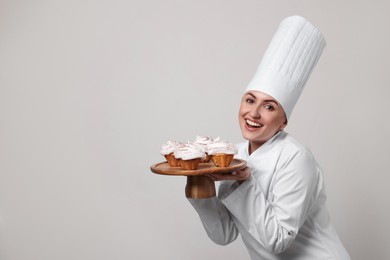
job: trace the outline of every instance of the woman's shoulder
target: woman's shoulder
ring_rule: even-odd
[[[281,151],[282,152],[290,154],[299,154],[306,155],[310,157],[314,157],[310,149],[305,145],[286,132],[284,132],[284,134],[280,143],[280,147]]]

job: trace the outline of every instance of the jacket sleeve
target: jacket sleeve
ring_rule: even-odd
[[[199,216],[207,234],[210,239],[217,244],[222,245],[226,245],[232,242],[236,239],[238,235],[238,231],[232,219],[230,214],[226,208],[216,196],[212,198],[202,199],[194,199],[188,198],[189,201],[199,215]]]
[[[269,191],[263,191],[254,174],[225,198],[221,201],[233,216],[242,228],[240,228],[241,235],[246,237],[253,244],[259,243],[270,252],[277,254],[282,252],[288,248],[294,240],[300,228],[306,220],[315,201],[318,196],[321,173],[315,161],[310,152],[305,151],[294,154],[283,160],[283,165],[278,166],[275,170],[275,175]]]

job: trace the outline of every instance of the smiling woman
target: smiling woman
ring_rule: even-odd
[[[269,47],[254,77],[246,89],[241,101],[238,118],[242,134],[246,141],[237,145],[237,158],[247,161],[247,167],[232,174],[213,174],[208,177],[215,181],[222,181],[219,187],[218,197],[199,199],[188,198],[190,202],[197,212],[210,239],[218,244],[225,245],[235,240],[239,233],[252,259],[266,259],[270,260],[287,259],[291,260],[314,259],[324,259],[345,260],[350,259],[329,219],[329,215],[325,204],[326,194],[322,172],[310,150],[298,142],[283,130],[309,76],[325,46],[325,40],[320,31],[302,17],[293,16],[287,18],[282,22]]]
[[[257,91],[250,91],[243,96],[240,107],[238,119],[239,119],[239,123],[243,137],[249,141],[249,152],[250,154],[257,149],[279,131],[283,130],[287,124],[287,120],[283,108],[277,101],[267,94]]]

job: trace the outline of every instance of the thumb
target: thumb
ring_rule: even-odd
[[[238,171],[237,170],[235,175],[237,180],[246,180],[251,174],[250,169],[247,167],[246,167],[243,169]]]

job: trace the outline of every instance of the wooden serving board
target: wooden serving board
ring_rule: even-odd
[[[166,162],[162,162],[152,165],[150,168],[153,173],[165,175],[191,176],[198,176],[207,174],[218,173],[227,173],[237,171],[242,169],[246,167],[246,161],[244,160],[234,158],[228,167],[216,167],[212,161],[205,163],[200,163],[196,170],[184,170],[179,167],[172,167]]]

